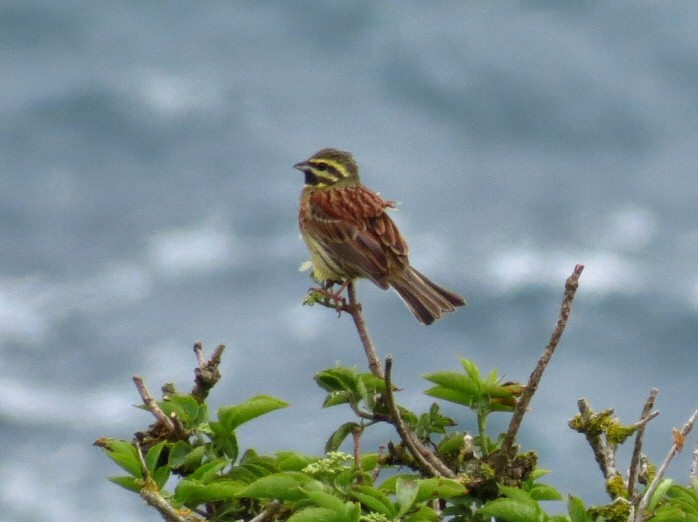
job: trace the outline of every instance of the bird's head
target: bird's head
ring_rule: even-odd
[[[324,148],[306,160],[295,164],[293,167],[305,173],[305,187],[319,188],[326,187],[338,184],[343,185],[351,185],[359,183],[358,167],[352,156],[349,152],[339,150],[332,148]]]

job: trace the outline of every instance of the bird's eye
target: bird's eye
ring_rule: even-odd
[[[327,164],[321,163],[316,166],[316,169],[323,172],[326,171],[328,168]]]

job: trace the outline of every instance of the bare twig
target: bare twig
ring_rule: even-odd
[[[677,430],[674,435],[674,442],[669,452],[657,471],[655,476],[647,488],[638,505],[635,515],[636,522],[642,522],[644,512],[651,498],[662,479],[671,461],[682,450],[684,441],[693,428],[698,418],[698,409],[696,409],[680,431]]]
[[[444,476],[450,478],[456,478],[455,473],[442,462],[432,451],[425,447],[415,434],[405,425],[394,399],[392,381],[391,377],[392,371],[392,358],[389,354],[386,359],[385,365],[386,369],[385,379],[386,387],[386,395],[385,393],[386,405],[392,418],[391,422],[395,427],[398,434],[421,469],[430,476],[435,477]]]
[[[194,345],[194,351],[197,357],[198,367],[194,369],[195,377],[195,384],[190,394],[200,403],[203,403],[214,385],[220,380],[221,376],[218,368],[221,362],[221,359],[225,346],[221,344],[214,349],[213,353],[208,361],[205,360],[203,353],[203,347],[201,342],[197,341]]]
[[[199,516],[189,510],[183,509],[177,510],[172,506],[156,491],[149,489],[142,489],[139,494],[145,501],[149,505],[158,511],[164,520],[168,522],[204,522],[207,520]]]
[[[577,401],[582,423],[578,431],[583,433],[593,451],[596,460],[600,468],[605,479],[609,479],[617,474],[617,470],[615,464],[614,448],[609,446],[606,439],[598,429],[594,428],[594,422],[605,417],[610,417],[613,413],[613,409],[610,408],[597,413],[592,410],[588,401],[582,398]]]
[[[633,498],[635,487],[637,481],[639,464],[642,450],[643,438],[647,422],[658,415],[658,412],[651,412],[654,406],[659,389],[652,388],[645,403],[640,417],[639,426],[635,435],[634,447],[629,470],[628,483],[628,498]]]
[[[374,376],[383,379],[384,375],[381,366],[381,362],[377,355],[376,351],[367,329],[363,316],[361,304],[357,300],[355,282],[352,280],[347,283],[347,288],[349,299],[349,305],[342,308],[349,313],[354,321],[356,327],[362,344],[368,360],[369,368]]]
[[[511,456],[519,429],[530,402],[538,386],[543,373],[549,362],[564,332],[571,310],[572,305],[579,283],[579,279],[584,268],[584,264],[577,264],[572,273],[566,281],[564,294],[561,306],[559,318],[550,338],[549,342],[530,377],[528,383],[524,388],[509,425],[506,436],[501,447],[502,455]]]
[[[279,500],[274,500],[268,503],[261,513],[249,521],[252,522],[266,522],[272,520],[273,518],[278,512],[282,508],[282,504]]]
[[[395,427],[401,439],[404,441],[413,457],[422,469],[431,476],[438,476],[438,472],[433,468],[417,449],[411,445],[411,438],[408,436],[407,429],[402,419],[397,406],[395,402],[392,387],[392,356],[388,355],[386,359],[386,373],[385,377],[386,389],[386,405],[392,418],[392,423]]]
[[[175,433],[175,425],[172,419],[165,414],[160,408],[155,400],[148,390],[141,376],[134,376],[133,380],[142,399],[145,405],[154,416],[158,423],[162,424],[169,433]]]
[[[146,503],[157,510],[165,521],[170,522],[203,522],[206,520],[198,516],[190,510],[177,510],[165,499],[161,495],[147,468],[140,444],[136,441],[134,443],[139,461],[143,478],[143,484],[139,492],[140,496],[146,501]]]
[[[689,476],[689,483],[692,488],[695,487],[696,482],[697,478],[698,458],[698,440],[697,438],[692,455]]]
[[[140,443],[137,441],[135,441],[134,444],[139,462],[141,474],[144,480],[148,483],[151,479],[145,460]]]

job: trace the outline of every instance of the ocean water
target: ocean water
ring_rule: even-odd
[[[671,427],[681,427],[696,407],[698,354],[697,195],[698,7],[692,3],[427,2],[106,2],[29,0],[0,2],[0,347],[1,521],[158,520],[137,497],[104,480],[121,472],[91,444],[100,436],[129,438],[152,420],[140,409],[131,377],[140,373],[154,392],[167,380],[188,391],[195,361],[190,347],[199,338],[209,350],[224,342],[223,380],[212,393],[212,406],[231,404],[261,392],[281,397],[294,405],[241,429],[241,445],[271,452],[288,448],[319,454],[331,430],[351,417],[347,410],[318,411],[323,397],[311,376],[337,363],[366,367],[351,321],[328,310],[300,305],[311,280],[297,269],[307,256],[297,231],[296,212],[303,177],[290,166],[327,145],[354,151],[365,183],[401,205],[394,216],[411,244],[413,264],[434,279],[466,296],[470,305],[429,328],[418,325],[397,298],[364,282],[358,287],[380,355],[393,354],[403,404],[420,410],[429,407],[422,373],[459,367],[458,357],[473,358],[484,371],[496,367],[507,380],[526,381],[555,324],[564,281],[578,262],[586,265],[568,329],[524,421],[519,443],[540,452],[542,466],[553,470],[546,481],[591,503],[605,501],[601,476],[583,439],[565,425],[583,396],[599,409],[614,406],[624,422],[636,421],[651,386],[659,387],[659,417],[649,425],[645,450],[654,461],[663,459],[671,444]],[[685,484],[688,474],[687,454],[670,467],[670,476]],[[475,430],[475,420],[459,409],[447,407],[464,429]],[[364,448],[394,436],[387,430],[371,436]],[[492,431],[506,428],[505,416],[492,420]],[[628,455],[620,452],[619,469],[627,467]]]

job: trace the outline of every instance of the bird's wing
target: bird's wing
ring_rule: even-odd
[[[384,210],[395,206],[393,202],[384,200],[377,194],[362,186],[316,191],[310,197],[310,218],[307,225],[313,229],[307,231],[317,237],[333,252],[338,263],[346,268],[347,273],[358,273],[373,280],[381,286],[385,285],[383,280],[391,266],[395,264],[405,265],[408,248],[397,227]]]

